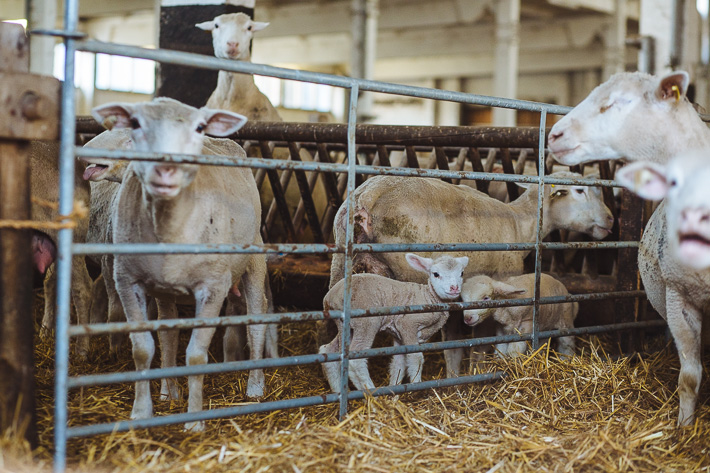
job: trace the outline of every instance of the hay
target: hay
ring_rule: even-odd
[[[399,399],[379,398],[351,403],[348,418],[338,421],[336,404],[280,411],[208,422],[206,432],[192,435],[175,426],[71,440],[68,447],[69,471],[114,472],[229,472],[430,472],[477,471],[502,473],[536,471],[572,472],[577,471],[696,471],[710,468],[710,410],[708,406],[708,382],[703,383],[694,426],[676,430],[678,357],[669,346],[655,354],[634,359],[611,359],[602,347],[605,343],[596,338],[580,341],[580,355],[568,360],[560,359],[545,347],[531,356],[508,360],[491,360],[477,368],[485,371],[501,369],[508,373],[505,381],[402,395]],[[53,353],[51,343],[39,342],[37,349],[39,416],[42,448],[34,453],[36,463],[30,463],[28,448],[0,438],[0,448],[12,443],[16,459],[8,471],[45,470],[51,462]],[[71,425],[127,419],[131,411],[133,385],[114,385],[70,392],[70,421]],[[324,394],[328,388],[318,365],[266,370],[268,400]],[[245,396],[246,372],[205,377],[205,407],[222,407],[248,402]],[[315,352],[315,325],[286,323],[280,330],[282,355]],[[104,339],[91,340],[95,355],[91,363],[70,368],[73,374],[133,369],[129,348],[114,362],[100,352]],[[424,380],[443,375],[444,370],[441,354],[426,354]],[[185,402],[158,402],[154,383],[155,415],[186,411]],[[372,362],[373,379],[377,385],[386,382],[386,362]],[[181,352],[187,340],[183,333]]]

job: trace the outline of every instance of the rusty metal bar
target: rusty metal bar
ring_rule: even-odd
[[[274,199],[280,213],[282,221],[290,241],[296,241],[296,233],[289,213],[285,195],[284,187],[282,187],[278,174],[275,169],[267,169],[266,172],[270,182]],[[265,159],[273,159],[272,152],[267,142],[261,140],[260,144],[262,155]]]
[[[303,170],[294,170],[301,197],[301,202],[305,208],[308,223],[313,233],[314,240],[317,242],[323,242],[324,240],[319,221],[311,193],[311,190],[307,176]],[[295,143],[291,142],[289,144],[290,159],[295,162],[301,162],[299,146]],[[294,217],[294,228],[300,228],[300,222],[296,220],[296,214]]]
[[[503,168],[504,173],[509,174],[516,174],[511,158],[509,148],[501,148],[501,161]],[[518,186],[513,182],[507,182],[506,186],[509,198],[511,202],[517,199],[519,195]]]

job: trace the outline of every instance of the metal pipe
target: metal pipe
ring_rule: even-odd
[[[539,325],[540,303],[540,290],[542,267],[542,242],[543,236],[542,232],[543,224],[544,186],[538,186],[538,216],[535,247],[534,291],[533,318],[532,332],[533,334],[532,345],[535,351],[539,346]],[[540,144],[538,158],[538,170],[540,181],[543,180],[545,173],[545,155],[543,146]],[[541,111],[539,130],[541,141],[538,143],[544,143],[544,138],[546,118],[546,110]]]

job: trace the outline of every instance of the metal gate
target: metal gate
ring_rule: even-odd
[[[613,187],[613,181],[606,179],[561,179],[545,177],[545,126],[548,113],[565,114],[570,108],[547,104],[377,82],[221,59],[182,52],[146,49],[87,40],[78,30],[78,0],[67,0],[65,5],[64,30],[35,32],[63,37],[66,48],[65,80],[62,91],[60,174],[60,215],[68,215],[72,212],[74,164],[76,156],[158,160],[169,162],[248,167],[270,170],[318,171],[347,176],[345,191],[348,214],[346,245],[337,247],[328,243],[243,245],[133,244],[73,244],[71,229],[60,230],[58,243],[55,414],[55,472],[65,471],[66,445],[70,438],[282,409],[302,407],[325,403],[339,403],[341,417],[347,412],[348,401],[364,398],[365,392],[348,390],[348,361],[352,359],[474,346],[493,343],[529,340],[537,348],[540,338],[596,333],[664,325],[664,321],[626,322],[600,326],[540,332],[537,321],[540,305],[560,302],[642,297],[643,291],[617,291],[544,298],[539,297],[543,249],[590,248],[636,249],[637,241],[565,243],[543,242],[541,234],[544,184],[596,185],[605,188]],[[324,319],[324,312],[318,311],[222,317],[215,320],[163,320],[134,323],[99,324],[88,327],[69,324],[71,259],[73,255],[107,254],[201,253],[224,254],[236,253],[345,254],[345,299],[343,312],[329,311],[328,318],[343,319],[341,353],[332,355],[317,354],[280,358],[69,377],[69,337],[173,328],[211,327],[242,324],[287,322]],[[339,87],[349,91],[349,110],[346,131],[347,163],[309,162],[255,158],[243,159],[179,155],[167,156],[144,153],[77,148],[74,144],[76,128],[74,78],[74,55],[76,51],[112,54],[188,66],[248,73]],[[356,113],[360,91],[365,91],[537,112],[542,116],[536,132],[539,174],[535,176],[508,175],[477,171],[470,172],[440,169],[412,169],[358,164],[356,157]],[[538,183],[538,229],[536,242],[480,244],[353,244],[353,193],[357,175],[377,174],[470,180]],[[68,427],[67,391],[84,386],[150,380],[171,377],[289,366],[341,360],[341,393],[292,399],[113,423]],[[353,310],[350,305],[352,262],[355,252],[452,251],[535,251],[535,297],[526,299]],[[535,316],[532,334],[430,343],[413,346],[400,346],[349,352],[350,319],[356,317],[470,308],[499,307],[532,304]],[[498,379],[501,372],[377,388],[371,395],[378,396]]]

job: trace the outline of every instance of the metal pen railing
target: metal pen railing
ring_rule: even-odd
[[[345,416],[349,400],[364,398],[363,391],[349,391],[348,360],[357,358],[476,346],[485,344],[529,340],[537,347],[541,338],[659,326],[663,321],[637,322],[541,332],[537,323],[540,306],[549,303],[642,296],[642,291],[598,293],[549,298],[540,297],[541,254],[543,249],[588,248],[637,248],[638,242],[550,243],[541,241],[543,183],[613,187],[613,181],[597,179],[562,179],[545,176],[545,126],[548,113],[565,114],[569,107],[394,84],[275,67],[174,51],[157,50],[85,40],[78,31],[78,0],[66,0],[64,20],[65,30],[43,32],[63,37],[66,48],[65,81],[62,90],[60,173],[60,215],[70,215],[73,204],[74,161],[76,156],[98,156],[115,159],[134,159],[285,170],[289,169],[347,174],[347,230],[343,247],[326,244],[204,245],[136,244],[72,244],[72,229],[59,230],[57,265],[57,306],[55,408],[55,446],[54,471],[65,471],[67,439],[134,428],[142,428],[327,403],[339,403],[340,417]],[[345,253],[345,282],[343,311],[329,311],[329,317],[343,320],[341,353],[328,355],[318,354],[120,373],[69,377],[69,337],[138,331],[324,319],[323,311],[224,317],[218,320],[171,320],[74,326],[69,325],[69,297],[72,256],[105,253],[182,253]],[[182,65],[270,76],[283,79],[319,83],[349,90],[349,107],[347,129],[347,164],[177,155],[166,155],[76,148],[74,144],[76,125],[74,87],[74,51],[112,54]],[[519,176],[481,172],[363,166],[356,161],[356,111],[359,91],[365,91],[539,112],[541,116],[538,137],[538,176]],[[353,196],[357,173],[491,181],[538,183],[537,237],[535,242],[476,244],[423,244],[419,243],[392,245],[354,243]],[[114,423],[68,427],[68,390],[84,386],[200,374],[285,366],[326,361],[341,361],[341,393],[292,399]],[[357,252],[423,251],[528,251],[535,250],[535,297],[523,300],[442,304],[357,310],[351,307],[352,259]],[[483,307],[499,307],[532,303],[534,310],[533,332],[529,334],[429,343],[413,346],[400,346],[349,352],[350,317],[377,316],[390,314]],[[370,395],[384,395],[498,379],[504,374],[496,373],[413,383],[376,389]]]

